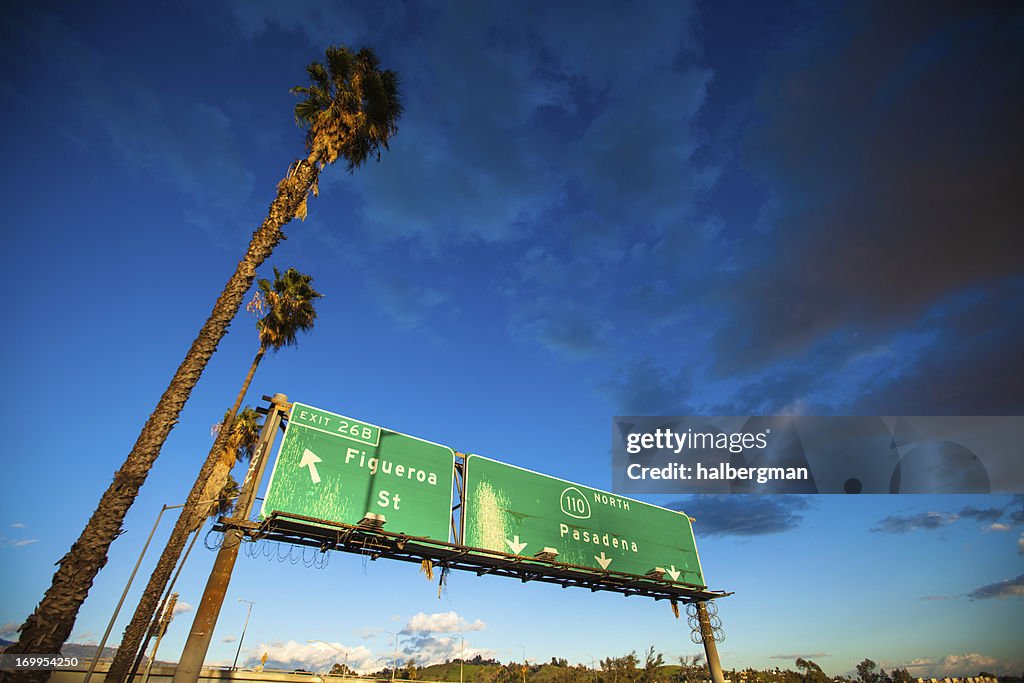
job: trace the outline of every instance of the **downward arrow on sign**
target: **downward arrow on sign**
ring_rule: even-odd
[[[596,561],[598,562],[602,569],[607,569],[613,558],[607,558],[602,550],[601,556],[594,556]]]
[[[524,542],[521,543],[518,535],[515,535],[512,541],[505,539],[507,544],[511,549],[514,554],[520,555],[522,551],[528,543]]]
[[[666,570],[666,573],[671,577],[672,581],[677,581],[679,576],[681,572],[672,565],[669,569]]]
[[[308,467],[312,482],[314,483],[320,483],[321,479],[316,468],[315,463],[323,461],[309,449],[305,449],[299,464],[299,468]]]

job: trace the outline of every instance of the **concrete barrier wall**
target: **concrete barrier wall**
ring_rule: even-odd
[[[232,670],[216,668],[204,668],[200,673],[199,683],[375,683],[388,683],[376,679],[321,675],[313,673],[273,671]],[[50,683],[83,683],[88,666],[79,668],[55,670],[51,676]],[[171,683],[175,672],[174,665],[165,666],[155,665],[151,671],[148,683]],[[89,683],[102,683],[110,662],[100,662]],[[135,683],[141,683],[144,677],[144,669],[135,677]]]

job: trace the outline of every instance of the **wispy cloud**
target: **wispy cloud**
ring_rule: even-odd
[[[769,659],[790,660],[794,660],[798,658],[807,659],[815,659],[829,656],[828,653],[823,653],[819,652],[817,653],[795,654],[778,654],[769,656]]]
[[[956,522],[960,517],[955,513],[926,512],[907,516],[888,516],[877,523],[870,531],[878,533],[905,533],[917,530],[930,530],[942,528]]]
[[[232,643],[237,641],[237,637],[230,635],[221,639],[222,644],[223,643]]]
[[[24,547],[36,543],[40,539],[13,539],[0,535],[0,548],[9,547],[17,548],[20,547]]]
[[[26,525],[23,523],[17,522],[10,524],[11,528],[21,529],[22,528],[26,528]]]
[[[708,495],[698,496],[667,504],[670,508],[683,511],[697,519],[695,526],[701,536],[755,536],[785,532],[797,528],[803,520],[803,512],[810,507],[810,501],[805,497],[792,495],[786,496],[733,495],[716,496]]]
[[[994,522],[1002,517],[1005,508],[989,508],[981,509],[971,506],[967,506],[958,513],[961,518],[972,518],[980,522]]]
[[[980,528],[985,532],[1003,532],[1012,530],[1013,526],[1024,523],[1024,515],[1020,509],[1024,503],[1024,496],[1015,495],[1002,507],[979,508],[969,505],[955,512],[946,512],[932,511],[903,516],[890,516],[883,519],[871,528],[871,532],[892,533],[903,533],[920,530],[934,530],[941,529],[962,520],[971,520],[988,523]]]
[[[192,604],[182,601],[177,601],[173,609],[173,614],[176,615],[191,612],[194,608]]]
[[[983,586],[969,593],[968,597],[972,599],[1000,599],[1018,597],[1024,597],[1024,573],[1013,579],[1008,579],[1004,581],[994,583]]]
[[[20,624],[16,622],[8,622],[0,625],[0,637],[7,639],[11,639],[17,635]]]

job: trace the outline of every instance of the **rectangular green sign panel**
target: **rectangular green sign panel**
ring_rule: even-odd
[[[270,480],[261,512],[264,519],[276,510],[347,524],[357,524],[367,512],[385,516],[385,531],[449,541],[453,489],[454,453],[450,448],[299,403],[293,403],[284,437]]]
[[[558,553],[555,561],[597,569],[640,575],[656,570],[668,581],[705,586],[690,520],[685,514],[536,473],[471,454],[466,461],[466,499],[463,542],[469,546],[531,557],[547,548],[554,548]]]

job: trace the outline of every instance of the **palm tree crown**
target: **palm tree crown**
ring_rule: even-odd
[[[282,273],[275,267],[273,284],[265,279],[259,279],[257,283],[267,310],[266,315],[257,321],[257,326],[261,347],[277,350],[285,346],[296,345],[298,332],[311,330],[317,317],[314,301],[324,296],[311,287],[310,283],[313,278],[292,268]]]
[[[344,47],[332,46],[325,51],[326,65],[315,61],[306,68],[310,85],[293,87],[291,93],[305,97],[295,105],[295,121],[307,130],[306,141],[308,151],[321,166],[333,163],[341,156],[345,159],[350,172],[374,155],[379,159],[381,149],[388,149],[388,139],[397,133],[397,122],[403,110],[398,95],[398,75],[390,70],[381,71],[379,59],[371,48],[364,48],[355,53]]]

